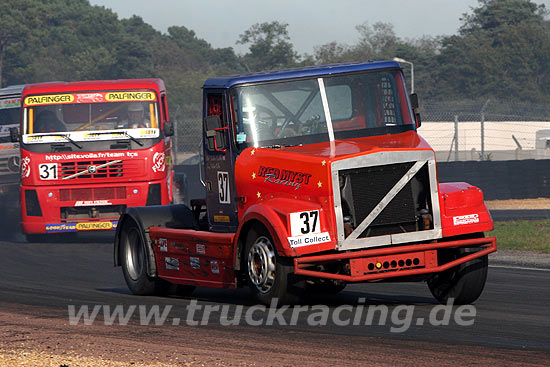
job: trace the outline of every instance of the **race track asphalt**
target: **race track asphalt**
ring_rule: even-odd
[[[444,318],[443,310],[437,313],[433,310],[437,305],[425,283],[375,283],[351,285],[338,295],[310,297],[307,304],[303,305],[307,310],[297,314],[295,325],[283,325],[291,322],[293,308],[285,310],[283,322],[276,322],[272,325],[248,326],[243,315],[254,306],[246,289],[236,290],[219,290],[199,288],[189,297],[141,297],[130,294],[124,281],[121,269],[113,267],[111,236],[79,238],[79,243],[52,243],[0,242],[0,309],[32,314],[41,317],[56,317],[67,320],[69,305],[79,306],[88,305],[91,310],[96,305],[123,306],[126,310],[133,305],[151,308],[157,305],[162,309],[166,306],[172,306],[169,314],[166,340],[176,343],[178,332],[195,328],[211,333],[232,331],[236,338],[256,338],[262,335],[274,335],[291,340],[297,336],[328,345],[353,340],[357,349],[374,341],[386,344],[389,350],[397,351],[408,342],[422,343],[423,348],[439,350],[443,347],[463,351],[466,356],[471,348],[480,348],[492,355],[531,351],[550,357],[550,271],[509,268],[505,266],[490,267],[486,287],[481,297],[475,304],[475,317],[468,317],[474,324],[467,326],[458,325],[455,318],[457,307],[452,308],[449,325],[431,325],[430,313],[438,323]],[[186,307],[194,300],[201,306],[226,306],[230,316],[236,315],[239,305],[243,307],[239,326],[224,326],[220,314],[215,312],[204,318],[206,325],[187,326],[189,315]],[[387,307],[388,316],[384,325],[377,325],[381,318],[375,316],[369,326],[363,321],[358,325],[337,325],[332,318],[335,309],[342,309],[340,316],[350,324],[360,305],[365,310],[372,306]],[[314,305],[327,305],[331,315],[326,326],[313,326],[309,323]],[[137,329],[144,328],[135,315],[132,321]],[[193,320],[203,320],[202,309],[195,314]],[[404,318],[409,309],[411,313],[410,323]],[[254,314],[256,321],[265,315],[259,312]],[[162,337],[163,329],[155,331]]]

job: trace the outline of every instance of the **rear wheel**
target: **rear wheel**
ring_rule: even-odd
[[[256,227],[250,230],[247,237],[244,260],[246,263],[246,269],[249,286],[253,296],[258,302],[268,305],[275,299],[277,300],[277,306],[285,304],[293,304],[299,302],[303,293],[305,286],[305,280],[294,275],[291,259],[278,256],[271,236],[265,228]]]
[[[129,288],[133,294],[140,295],[149,295],[166,293],[169,288],[169,283],[157,278],[152,278],[147,275],[147,266],[148,258],[144,242],[140,227],[134,221],[126,222],[121,234],[121,260],[124,277]]]
[[[483,291],[487,276],[488,270],[488,256],[485,255],[434,275],[428,282],[428,286],[432,294],[440,303],[445,304],[450,298],[454,298],[454,304],[469,304],[475,302],[479,297]],[[452,249],[445,253],[446,260],[451,261],[467,255],[478,249],[470,249],[461,248],[457,249]],[[481,234],[471,238],[478,238],[484,236]]]

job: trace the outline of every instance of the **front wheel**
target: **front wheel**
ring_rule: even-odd
[[[481,294],[485,285],[488,271],[488,256],[485,255],[454,267],[440,273],[434,275],[428,282],[428,286],[432,294],[440,303],[445,304],[450,298],[454,298],[454,304],[470,304],[476,301]],[[453,260],[468,255],[468,249],[460,248],[462,249],[455,249],[447,254],[449,260]]]
[[[246,269],[249,286],[253,296],[257,301],[263,304],[270,305],[272,300],[276,300],[276,305],[291,304],[299,302],[303,293],[305,286],[305,280],[294,275],[291,259],[278,256],[270,234],[263,228],[252,228],[248,234],[247,238],[244,258],[246,262]]]
[[[122,230],[121,237],[121,260],[124,278],[131,292],[136,295],[150,295],[164,293],[168,287],[167,283],[157,278],[152,278],[147,275],[147,266],[148,258],[144,242],[144,238],[140,228],[134,221],[129,223],[127,222]]]

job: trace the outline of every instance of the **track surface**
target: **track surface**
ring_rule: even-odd
[[[375,364],[396,363],[410,364],[436,362],[441,365],[471,362],[480,362],[542,365],[550,359],[550,272],[491,267],[485,291],[476,305],[475,323],[471,326],[458,326],[452,319],[449,326],[432,326],[427,322],[430,312],[436,304],[425,283],[395,283],[351,285],[337,296],[325,296],[311,299],[310,305],[319,304],[329,305],[332,310],[341,305],[357,305],[362,297],[366,298],[364,307],[386,304],[389,308],[388,322],[384,325],[356,326],[338,326],[331,322],[326,326],[309,326],[306,321],[310,313],[301,313],[295,325],[249,326],[242,323],[238,326],[222,326],[216,313],[208,318],[208,325],[191,327],[183,323],[174,327],[170,321],[164,327],[142,326],[136,318],[131,320],[132,328],[111,326],[109,331],[75,326],[58,334],[108,335],[178,348],[185,344],[187,351],[202,351],[207,354],[210,345],[220,351],[244,348],[243,360],[256,361],[261,365],[296,364],[288,356],[295,352],[297,358],[315,353],[319,365],[335,363],[334,358],[341,364],[357,365],[369,361]],[[23,242],[0,242],[0,312],[9,312],[14,314],[60,324],[68,325],[68,305],[89,305],[90,309],[95,305],[124,305],[126,309],[132,305],[161,306],[171,305],[170,320],[187,317],[186,306],[195,298],[199,305],[230,305],[230,313],[238,305],[245,305],[243,313],[252,306],[246,290],[213,290],[200,288],[190,297],[140,297],[131,295],[127,289],[120,268],[113,268],[111,237],[80,238],[80,243],[31,244]],[[400,333],[390,332],[390,327],[398,327],[403,324],[390,322],[392,313],[398,305],[414,305],[414,322],[407,331]],[[415,325],[419,317],[427,321],[422,326]],[[202,312],[197,312],[195,320],[202,319]],[[289,321],[292,309],[284,317]],[[266,361],[263,356],[274,358]]]

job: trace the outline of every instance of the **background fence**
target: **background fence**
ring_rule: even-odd
[[[550,159],[550,105],[511,102],[495,100],[482,100],[480,101],[457,101],[427,102],[421,107],[422,125],[419,132],[435,150],[439,162],[535,159]],[[202,134],[201,116],[176,122],[176,132],[175,143],[179,163],[198,152]]]

